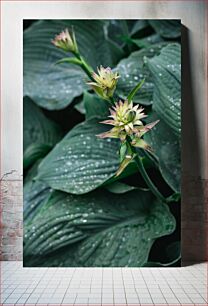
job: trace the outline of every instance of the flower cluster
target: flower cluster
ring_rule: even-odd
[[[68,29],[63,30],[60,34],[56,35],[52,42],[55,46],[67,52],[71,52],[76,54],[78,53],[78,49],[75,37],[75,35],[73,29],[70,34]]]
[[[142,139],[143,135],[152,129],[159,121],[158,120],[145,125],[143,119],[148,116],[144,113],[144,109],[138,105],[133,106],[133,98],[138,90],[140,89],[144,82],[144,79],[133,88],[127,97],[128,100],[115,102],[113,96],[116,89],[117,83],[120,76],[109,67],[105,68],[101,66],[97,69],[97,73],[93,71],[93,69],[81,55],[78,49],[75,37],[74,32],[69,33],[68,29],[65,30],[55,37],[55,39],[51,41],[55,46],[65,51],[73,53],[75,57],[65,58],[57,62],[59,64],[65,62],[72,63],[79,66],[86,73],[90,80],[86,83],[94,90],[97,95],[111,103],[112,107],[109,109],[110,113],[109,119],[101,122],[113,126],[109,131],[96,135],[100,138],[116,138],[120,139],[120,145],[119,154],[120,164],[115,176],[119,176],[129,164],[134,160],[136,163],[145,181],[152,191],[160,200],[164,200],[164,198],[151,181],[146,173],[142,163],[142,159],[135,148],[136,147],[149,151],[152,151],[151,147]]]
[[[115,74],[111,69],[110,67],[105,68],[102,66],[99,67],[101,68],[97,68],[98,72],[98,73],[93,72],[92,75],[93,80],[94,78],[94,82],[88,82],[88,83],[94,90],[98,95],[104,99],[108,99],[107,100],[113,96],[117,83],[118,77],[119,79],[119,75],[116,71]]]
[[[105,68],[101,66],[97,69],[97,73],[93,71],[91,67],[86,62],[79,52],[76,41],[74,32],[69,33],[68,29],[65,30],[55,37],[55,38],[52,42],[55,46],[62,49],[62,50],[72,52],[76,58],[73,58],[73,63],[78,64],[87,74],[90,78],[92,80],[86,83],[92,87],[92,88],[101,98],[109,101],[114,104],[110,110],[110,119],[103,121],[102,123],[111,125],[114,127],[107,132],[97,135],[97,136],[101,138],[111,137],[109,138],[118,138],[121,140],[120,155],[121,164],[118,173],[123,170],[126,166],[134,157],[134,151],[131,147],[138,147],[146,150],[151,151],[151,147],[142,139],[143,135],[154,127],[159,122],[157,121],[144,125],[142,120],[147,116],[144,112],[144,108],[138,106],[138,104],[134,106],[132,100],[135,93],[142,86],[143,82],[137,85],[130,94],[127,100],[114,103],[113,97],[117,84],[119,76],[118,72],[114,72],[110,67]],[[74,60],[78,58],[78,62]]]
[[[128,135],[131,140],[131,143],[133,146],[142,148],[147,150],[151,150],[150,146],[141,138],[144,134],[154,127],[158,122],[158,120],[146,125],[145,126],[141,120],[146,117],[145,113],[143,108],[139,107],[139,105],[133,106],[133,103],[127,100],[123,102],[121,101],[116,103],[110,111],[111,115],[109,117],[112,119],[108,120],[102,121],[102,123],[111,125],[115,126],[112,129],[104,133],[98,135],[98,137],[103,138],[108,138],[106,137],[115,138],[120,138],[121,141],[125,141]]]

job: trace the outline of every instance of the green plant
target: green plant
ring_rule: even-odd
[[[177,39],[180,35],[179,22],[157,21],[114,21],[102,21],[71,21],[40,21],[35,23],[25,31],[24,64],[25,69],[24,78],[25,93],[24,108],[28,110],[25,115],[24,132],[24,164],[25,172],[24,195],[24,265],[57,266],[143,266],[155,260],[150,254],[154,248],[154,242],[167,235],[175,235],[180,218],[171,214],[180,198],[180,43],[175,41],[167,42],[166,39]],[[78,111],[85,114],[85,120],[71,129],[65,127],[58,119],[60,111],[67,106],[68,121]],[[67,28],[53,40],[54,48],[50,43],[50,39],[61,28]],[[179,257],[178,252],[176,258],[171,257],[171,263],[176,263]],[[51,121],[52,114],[51,109],[58,124]],[[40,106],[48,110],[43,112]],[[179,240],[178,235],[173,241]],[[163,245],[164,250],[169,245]],[[60,124],[64,130],[60,131]],[[62,138],[63,133],[67,134]]]

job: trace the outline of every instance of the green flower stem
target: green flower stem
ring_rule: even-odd
[[[93,69],[87,64],[85,60],[81,57],[82,64],[81,66],[82,68],[91,80],[94,82],[94,78],[92,77]]]
[[[147,173],[145,169],[142,161],[138,155],[136,153],[135,161],[139,170],[139,171],[147,185],[152,192],[157,198],[163,202],[166,202],[166,198],[162,195],[154,184],[151,180]]]
[[[79,53],[76,53],[75,55],[81,62],[80,66],[87,75],[93,82],[95,81],[93,77],[92,76],[93,70],[92,68],[86,61]]]
[[[167,202],[166,198],[163,196],[154,184],[147,173],[144,166],[142,161],[138,155],[135,149],[131,144],[131,140],[129,136],[127,138],[127,142],[130,148],[131,148],[132,154],[136,155],[135,156],[135,159],[134,159],[136,163],[140,173],[142,176],[147,185],[152,192],[156,197],[157,198],[163,202]]]

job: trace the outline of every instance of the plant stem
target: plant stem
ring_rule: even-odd
[[[166,202],[166,198],[162,195],[154,184],[151,180],[147,173],[145,169],[142,161],[138,155],[136,154],[135,160],[138,168],[144,180],[149,188],[156,197],[163,202]]]
[[[90,79],[94,82],[95,81],[93,77],[92,76],[93,69],[87,64],[85,60],[81,57],[82,65],[83,66],[81,66],[83,70],[84,70]]]
[[[93,69],[91,68],[89,64],[87,64],[87,63],[83,57],[79,54],[75,54],[76,57],[81,61],[81,65],[80,66],[92,81],[94,82],[94,78],[92,76]]]
[[[128,144],[131,149],[133,155],[134,153],[135,157],[135,161],[139,170],[139,171],[147,185],[151,191],[156,197],[157,198],[163,202],[167,202],[166,198],[163,196],[154,184],[147,173],[144,166],[142,161],[138,155],[135,149],[131,144],[131,140],[129,136],[128,136],[126,140]]]

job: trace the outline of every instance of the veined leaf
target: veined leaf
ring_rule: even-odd
[[[105,26],[107,35],[109,39],[119,46],[122,51],[121,47],[123,44],[123,37],[130,37],[136,33],[137,33],[143,30],[148,26],[148,22],[145,20],[108,20],[108,21]]]
[[[51,40],[64,29],[73,26],[75,31],[79,49],[89,63],[94,69],[101,64],[104,66],[112,66],[113,62],[112,56],[109,45],[105,38],[104,27],[104,21],[96,20],[42,20],[35,23],[24,32],[24,95],[30,96],[36,103],[44,108],[52,110],[58,109],[62,109],[69,105],[74,98],[80,95],[87,86],[85,82],[87,78],[81,69],[75,65],[67,63],[59,65],[54,64],[61,59],[71,55],[57,48],[51,44]]]
[[[144,135],[144,137],[148,144],[151,146],[159,161],[159,165],[161,173],[164,179],[174,191],[180,193],[181,175],[181,161],[180,144],[177,136],[173,132],[171,128],[161,119],[160,122],[150,131]],[[152,115],[148,118],[150,122],[156,118],[157,118],[157,114]]]
[[[107,39],[111,54],[112,54],[112,61],[114,65],[118,64],[119,61],[124,57],[125,57],[125,54],[122,48],[119,46],[113,41],[109,39]]]
[[[122,194],[128,192],[132,190],[138,189],[138,187],[131,186],[121,182],[116,182],[118,181],[114,182],[113,183],[106,186],[105,185],[105,189],[113,193],[118,194]]]
[[[170,44],[162,49],[160,55],[147,60],[147,64],[153,77],[155,88],[154,87],[153,104],[153,109],[158,113],[159,117],[163,119],[166,123],[173,131],[179,137],[181,133],[181,48],[179,44],[175,44]]]
[[[35,161],[41,157],[44,157],[61,138],[62,134],[61,130],[57,124],[47,118],[43,113],[27,96],[24,100],[24,108],[23,113],[24,111],[23,120],[24,120],[23,127],[23,142],[24,154],[23,158],[24,168],[31,166]]]
[[[118,150],[119,146],[118,141],[110,139],[99,139],[96,135],[106,131],[107,127],[99,122],[97,119],[92,119],[78,125],[66,135],[63,139],[47,156],[39,166],[39,171],[38,178],[46,183],[53,188],[59,190],[75,194],[83,194],[95,189],[104,183],[113,176],[118,168],[119,164]]]
[[[84,106],[84,102],[82,99],[80,102],[74,105],[74,108],[80,113],[84,115],[86,114],[86,110]]]
[[[135,88],[132,89],[132,90],[127,97],[127,99],[129,102],[133,101],[133,99],[136,94],[140,89],[143,85],[145,81],[145,79],[142,80],[142,81],[137,84]]]
[[[24,185],[23,190],[24,198],[23,196],[24,202],[23,200],[24,210],[24,221],[26,218],[29,224],[32,220],[35,211],[36,212],[36,214],[39,209],[50,196],[52,190],[44,183],[38,181],[34,181],[34,178],[37,174],[37,170],[38,166],[41,161],[41,159],[39,159],[30,169],[27,174],[27,175],[24,179]]]
[[[97,95],[88,93],[89,92],[84,92],[83,100],[85,109],[86,111],[86,119],[90,119],[94,117],[97,117],[104,118],[108,116],[109,116],[109,111],[110,103],[98,97]]]
[[[156,32],[157,33],[161,36],[165,38],[171,38],[171,39],[180,37],[181,35],[181,21],[179,20],[149,20],[150,25],[153,27]]]
[[[82,64],[81,60],[78,59],[74,57],[66,57],[68,58],[63,58],[59,60],[55,63],[57,65],[65,63],[72,64],[80,66]]]
[[[116,69],[119,73],[120,77],[118,81],[117,90],[116,92],[121,98],[126,99],[128,95],[133,89],[139,83],[144,79],[146,80],[142,87],[137,93],[134,98],[134,103],[139,103],[144,105],[148,105],[152,104],[153,86],[153,80],[149,70],[144,64],[144,57],[151,58],[160,53],[161,49],[168,43],[160,43],[150,46],[149,48],[143,49],[139,51],[134,52],[127,58],[120,61]]]
[[[136,267],[142,266],[147,262],[150,249],[155,239],[162,236],[170,234],[175,230],[175,220],[169,210],[168,206],[158,202],[153,199],[151,193],[142,191],[133,191],[123,194],[122,196],[99,190],[82,196],[71,195],[59,192],[54,192],[48,200],[42,207],[33,217],[33,223],[25,221],[24,256],[26,265],[47,266],[64,266],[68,267],[72,266],[91,267],[121,267],[125,266]]]
[[[44,157],[51,149],[51,146],[49,145],[35,143],[30,145],[29,146],[24,152],[23,163],[23,168],[26,169],[29,167],[36,161],[40,158]]]
[[[144,38],[136,39],[132,39],[131,41],[140,48],[145,48],[149,47],[154,44],[163,42],[164,40],[160,35],[156,34],[153,34]]]
[[[45,184],[39,181],[35,181],[31,180],[24,185],[24,219],[27,218],[29,224],[33,219],[34,211],[36,211],[36,213],[39,209],[49,197],[51,193],[51,189]]]

